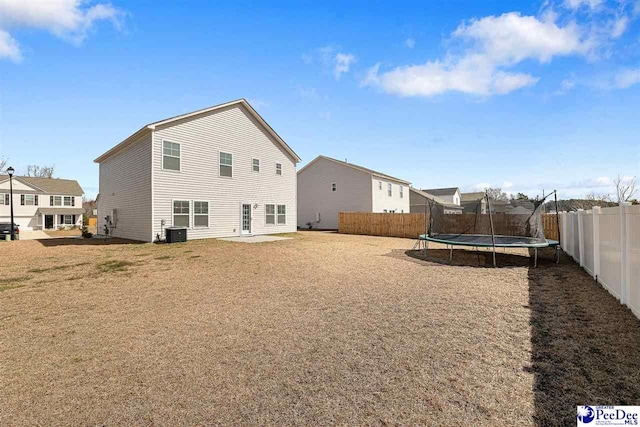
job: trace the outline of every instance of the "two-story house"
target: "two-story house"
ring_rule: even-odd
[[[22,230],[37,230],[48,229],[53,230],[63,227],[82,226],[82,203],[83,191],[78,182],[74,180],[51,178],[42,178],[19,176],[13,176],[13,193],[14,221]],[[0,175],[0,222],[10,222],[10,184],[8,175]]]
[[[410,201],[409,192],[410,182],[381,173],[364,167],[323,156],[318,156],[298,172],[298,227],[307,228],[309,224],[318,229],[338,229],[338,212],[410,213]]]
[[[187,228],[187,239],[282,233],[296,231],[296,165],[301,159],[264,120],[245,99],[234,101],[148,124],[95,160],[99,164],[98,233],[108,232],[112,236],[147,242],[164,239],[166,227],[174,226]]]

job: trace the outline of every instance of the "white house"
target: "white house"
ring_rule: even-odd
[[[387,212],[410,213],[409,192],[410,182],[387,175],[367,168],[324,156],[318,156],[298,172],[298,226],[302,228],[308,228],[309,224],[315,229],[338,229],[338,212]]]
[[[143,241],[152,241],[164,238],[166,226],[186,227],[188,239],[253,235],[292,232],[296,230],[296,164],[301,160],[285,142],[244,99],[241,99],[148,124],[96,159],[99,166],[98,231],[103,234],[106,228],[112,236]]]
[[[463,207],[459,205],[448,202],[441,198],[422,190],[419,190],[414,188],[410,188],[410,213],[425,213],[429,205],[434,202],[439,205],[442,206],[445,214],[459,214],[463,213]]]
[[[12,179],[13,189],[14,222],[23,230],[57,229],[63,227],[82,226],[82,203],[83,191],[77,181],[64,179],[27,177],[14,175]],[[8,175],[0,175],[0,222],[10,222],[10,184]]]
[[[441,199],[448,203],[460,206],[461,202],[461,193],[458,187],[452,187],[450,188],[422,189],[421,191],[428,193]]]

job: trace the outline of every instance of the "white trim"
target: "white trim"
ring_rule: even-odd
[[[192,202],[193,209],[192,210],[192,222],[193,226],[190,228],[197,229],[207,229],[211,228],[210,224],[211,220],[211,215],[210,206],[211,204],[209,200],[197,200],[193,199]],[[195,204],[196,202],[201,203],[207,203],[207,225],[205,226],[196,226],[195,221],[195,217],[198,216],[204,216],[204,214],[196,214],[195,211]]]
[[[251,171],[255,173],[260,173],[261,171],[261,163],[259,158],[252,158],[251,165]],[[254,161],[258,160],[256,161],[258,161],[257,167],[258,165],[258,170],[254,170]]]
[[[218,150],[218,177],[221,178],[229,179],[233,179],[234,175],[234,157],[235,157],[234,153]],[[221,160],[221,153],[227,154],[231,155],[231,176],[223,176],[220,174]],[[229,165],[225,165],[223,166],[227,166]]]
[[[173,199],[172,197],[171,202],[171,226],[173,227],[177,227],[175,224],[174,219],[175,215],[174,208],[174,202],[178,201],[180,202],[184,202],[184,201],[188,202],[189,206],[189,213],[187,214],[189,218],[189,225],[185,228],[190,229],[192,228],[191,213],[192,211],[191,200],[190,200],[186,198],[177,198]],[[183,213],[179,213],[181,214],[177,214],[182,216],[186,215]],[[179,226],[182,227],[184,226]]]
[[[285,204],[280,204],[276,205],[276,225],[280,226],[281,225],[287,225],[287,205]],[[284,223],[280,223],[279,221],[279,217],[280,215],[278,209],[280,206],[284,206],[285,210],[284,217],[285,215],[285,219]]]
[[[155,241],[154,231],[155,227],[155,194],[154,190],[155,186],[154,184],[155,180],[155,160],[154,143],[155,145],[154,136],[154,132],[152,129],[151,134],[151,167],[150,171],[151,175],[151,230],[151,242]],[[159,235],[161,239],[162,237],[163,231],[161,225]],[[161,149],[161,156],[162,154],[162,147]]]
[[[242,236],[252,236],[253,234],[253,204],[251,203],[244,202],[240,202],[240,220],[239,235]],[[243,226],[243,213],[244,215],[243,209],[244,205],[248,205],[249,207],[249,231],[248,233],[244,233]]]
[[[273,227],[277,225],[277,203],[273,202],[268,202],[264,204],[264,221],[265,227]],[[267,205],[272,205],[274,208],[274,213],[273,215],[274,219],[274,223],[272,224],[267,223]]]
[[[161,137],[161,167],[162,171],[173,172],[180,173],[182,168],[182,155],[183,153],[181,143],[163,139]],[[177,158],[179,161],[179,170],[172,169],[168,169],[164,167],[164,143],[166,142],[173,144],[177,144],[179,146],[180,156],[178,157],[171,155],[167,155],[168,157]],[[153,132],[152,135],[153,137]]]
[[[282,163],[278,162],[275,162],[275,175],[280,176],[282,176],[283,168]],[[279,170],[278,167],[278,166],[280,166]],[[277,172],[280,171],[280,173]]]

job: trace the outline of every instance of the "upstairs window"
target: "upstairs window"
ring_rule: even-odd
[[[382,181],[379,181],[378,184],[379,190],[382,190],[383,189],[383,185]]]
[[[260,172],[260,160],[258,159],[253,159],[252,162],[252,168],[253,172]]]
[[[0,205],[9,205],[9,194],[7,193],[3,193],[5,194],[0,194]]]
[[[173,226],[180,227],[189,227],[190,222],[189,220],[190,216],[189,201],[183,200],[175,200],[173,203]]]
[[[402,198],[403,198],[403,186],[399,186],[399,197]]]
[[[276,175],[282,175],[282,164],[280,163],[276,163]]]
[[[74,206],[74,197],[69,196],[65,196],[63,199],[63,202],[64,206]]]
[[[388,183],[388,196],[391,197],[392,197],[392,184],[390,183]]]
[[[31,194],[27,194],[25,195],[21,195],[21,205],[33,206],[37,206],[38,204],[38,196],[36,195]]]
[[[331,191],[333,192],[337,191],[337,185],[336,183],[332,183],[331,186]]]
[[[220,152],[219,157],[219,175],[222,177],[232,177],[232,154],[228,153]]]
[[[266,215],[265,219],[265,223],[268,225],[275,225],[276,218],[275,209],[275,205],[273,204],[266,204],[265,207],[265,215]]]
[[[199,227],[208,228],[209,225],[208,220],[209,222],[208,202],[204,201],[194,201],[194,227]]]
[[[277,223],[278,225],[282,225],[286,224],[286,205],[277,205]]]
[[[180,144],[167,141],[163,141],[163,169],[170,170],[180,171]]]
[[[50,196],[50,206],[62,206],[62,197],[60,196]]]

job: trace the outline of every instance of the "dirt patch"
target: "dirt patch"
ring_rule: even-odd
[[[75,243],[47,246],[35,241],[15,242],[5,262],[4,277],[17,279],[0,283],[22,286],[0,292],[0,424],[13,425],[385,425],[441,425],[458,419],[473,425],[563,425],[575,423],[575,404],[615,404],[640,401],[640,364],[635,346],[640,340],[639,321],[565,257],[559,266],[544,256],[535,270],[526,251],[500,255],[505,268],[488,268],[486,254],[454,252],[455,265],[448,265],[448,252],[434,246],[433,259],[420,259],[412,240],[304,232],[291,240],[251,245],[210,240],[191,241],[180,245],[131,244],[127,242]],[[69,265],[71,258],[91,263],[81,268],[56,270],[54,266]]]

